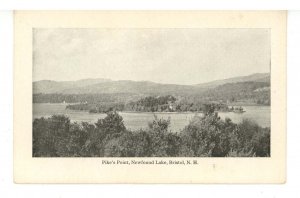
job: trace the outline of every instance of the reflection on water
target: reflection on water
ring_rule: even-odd
[[[100,118],[104,118],[107,114],[91,114],[87,112],[81,111],[76,111],[65,109],[67,104],[40,104],[33,104],[33,118],[48,117],[54,114],[63,114],[69,117],[72,122],[90,122],[94,123]],[[219,116],[223,119],[227,117],[231,119],[233,122],[238,123],[245,119],[250,119],[254,121],[263,127],[270,127],[270,106],[244,106],[245,113],[240,114],[231,112],[220,112]],[[153,120],[153,113],[134,113],[120,112],[120,115],[123,117],[126,128],[134,130],[142,128],[146,128],[148,126],[148,122]],[[179,131],[184,128],[195,115],[201,115],[201,113],[155,113],[158,118],[163,118],[167,119],[169,116],[171,120],[171,125],[170,127],[171,131]]]

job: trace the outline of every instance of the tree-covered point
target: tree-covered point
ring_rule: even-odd
[[[71,123],[68,117],[54,115],[49,118],[45,118],[35,119],[33,123],[33,157],[256,157],[266,157],[270,156],[270,128],[263,128],[248,120],[244,120],[242,123],[236,124],[229,119],[222,120],[211,106],[202,117],[195,116],[193,120],[181,131],[175,132],[170,132],[169,127],[171,120],[160,119],[155,116],[153,121],[149,123],[148,128],[135,131],[128,130],[125,126],[122,117],[114,111],[108,112],[106,117],[93,124],[85,122],[80,123]]]
[[[149,96],[141,99],[136,102],[136,104],[141,105],[147,107],[151,107],[157,105],[164,105],[166,104],[173,103],[177,100],[176,99],[175,97],[171,95],[166,95],[168,96],[156,96],[158,97]]]
[[[127,103],[119,102],[110,102],[88,103],[70,104],[66,106],[67,109],[84,111],[88,111],[91,113],[106,113],[110,111],[124,111],[145,112],[201,112],[205,111],[208,106],[212,106],[216,111],[223,111],[227,112],[231,110],[226,104],[222,103],[205,103],[197,101],[189,101],[182,99],[178,100],[173,95],[168,95],[166,96],[150,96],[142,98],[136,101],[132,101]]]

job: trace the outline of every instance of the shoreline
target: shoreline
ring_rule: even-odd
[[[203,111],[171,111],[173,112],[167,111],[160,112],[158,111],[153,112],[145,111],[116,111],[119,113],[123,113],[128,114],[132,113],[137,114],[203,114]],[[79,104],[77,103],[33,103],[34,106],[34,104],[39,105],[62,105],[60,106],[66,105],[64,106],[75,104]],[[65,109],[72,112],[85,112],[89,114],[106,114],[106,112],[98,112],[92,113],[88,111],[90,110],[79,110]],[[227,105],[230,106],[235,106],[250,107],[272,107],[269,105]],[[215,111],[218,113],[235,113],[237,112],[229,111]]]
[[[235,104],[234,103],[230,104],[225,104],[228,106],[243,106],[241,107],[246,106],[244,107],[251,106],[258,106],[267,107],[271,107],[271,105],[264,105],[258,104],[252,103],[254,104],[250,103],[252,104],[241,104],[243,103],[239,104]],[[78,104],[82,104],[80,103],[31,103],[34,104],[42,104],[57,105],[69,105]]]

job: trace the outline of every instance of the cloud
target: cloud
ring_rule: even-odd
[[[270,31],[267,29],[67,29],[58,28],[54,29],[34,29],[33,61],[34,73],[34,80],[48,79],[57,80],[73,80],[77,79],[102,77],[114,79],[137,80],[146,80],[164,83],[192,84],[230,77],[262,72],[269,72],[270,52]]]

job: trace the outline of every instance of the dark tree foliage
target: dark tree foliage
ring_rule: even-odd
[[[170,93],[168,90],[161,92],[154,90],[150,93],[145,93],[142,91],[139,93],[110,93],[66,94],[59,93],[47,94],[39,93],[33,94],[33,103],[60,103],[64,102],[69,103],[86,103],[90,104],[113,103],[119,103],[129,105],[124,109],[128,110],[141,111],[167,111],[169,103],[176,103],[180,105],[176,110],[185,109],[184,111],[195,111],[197,107],[199,112],[199,105],[196,103],[206,103],[212,101],[225,103],[229,102],[232,103],[241,102],[262,105],[270,105],[270,81],[261,82],[251,81],[245,82],[227,83],[215,87],[205,88],[196,88],[195,86],[191,86],[189,91],[186,91],[179,89]],[[186,101],[178,101],[179,98],[184,98]],[[169,94],[165,96],[161,96],[160,93]],[[92,111],[94,112],[99,110],[93,108]]]
[[[238,137],[237,151],[245,153],[249,153],[258,156],[262,157],[266,156],[270,156],[270,128],[263,128],[258,125],[255,123],[249,120],[243,120],[242,123],[238,124],[237,139]]]
[[[232,123],[230,119],[222,120],[214,110],[214,105],[207,105],[204,116],[200,117],[196,116],[181,132],[173,132],[169,131],[170,119],[160,119],[155,116],[153,121],[149,123],[148,129],[133,131],[127,130],[124,125],[122,117],[116,111],[108,112],[106,117],[98,120],[94,125],[83,121],[81,124],[75,123],[71,123],[68,117],[55,115],[49,118],[45,118],[35,119],[33,123],[33,156],[36,157],[142,157],[251,157],[255,156],[262,157],[266,157],[270,156],[270,128],[263,128],[248,120],[245,120],[239,124]]]
[[[114,134],[121,133],[126,130],[125,125],[124,127],[123,119],[117,112],[113,111],[114,112],[108,112],[106,117],[104,119],[100,119],[95,123],[96,127],[104,132],[106,133],[104,134],[110,134],[110,135]]]
[[[247,82],[229,83],[221,85],[213,89],[210,89],[200,94],[198,97],[202,98],[203,101],[221,101],[225,102],[228,101],[230,102],[243,101],[255,103],[262,105],[270,105],[270,82],[256,82],[251,81]]]
[[[137,101],[132,101],[127,103],[123,102],[114,102],[112,101],[108,102],[90,103],[86,103],[70,104],[65,107],[71,110],[88,111],[91,113],[106,113],[112,111],[126,111],[149,112],[204,112],[209,111],[209,108],[213,108],[213,110],[220,111],[224,111],[226,112],[231,110],[226,104],[217,102],[213,103],[194,101],[189,101],[184,99],[178,100],[173,96],[169,95],[165,96],[149,96],[141,99]]]
[[[102,103],[92,104],[84,103],[74,104],[70,104],[66,106],[66,109],[84,111],[88,111],[91,113],[106,113],[112,111],[123,111],[125,106],[125,104],[124,103],[114,102],[100,102]]]
[[[235,141],[234,137],[236,132],[236,125],[234,124],[227,118],[225,122],[219,118],[216,112],[211,114],[207,114],[203,117],[195,117],[191,122],[184,130],[182,134],[184,138],[186,146],[192,150],[195,156],[203,156],[222,157],[226,156],[233,147]]]
[[[140,99],[138,98],[142,97],[138,94],[126,93],[111,93],[91,94],[63,94],[59,93],[47,94],[38,93],[40,94],[33,94],[33,103],[64,103],[62,102],[71,103],[84,103],[95,104],[105,102],[103,103],[110,102],[121,102],[123,103],[127,101]]]
[[[69,118],[59,115],[55,115],[50,118],[46,119],[43,118],[39,119],[35,119],[33,123],[33,156],[45,156],[49,157],[66,156],[80,156],[80,151],[85,142],[87,138],[87,134],[85,130],[81,126],[76,123],[71,124]]]

